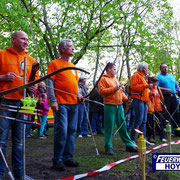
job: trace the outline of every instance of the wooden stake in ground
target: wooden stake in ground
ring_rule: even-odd
[[[171,126],[168,120],[168,123],[166,125],[166,130],[169,144],[169,153],[172,153],[171,142]]]
[[[141,164],[142,170],[142,180],[146,180],[145,168],[146,160],[146,153],[145,155],[146,149],[146,141],[144,137],[143,132],[142,132],[138,130],[135,130],[139,133],[138,140],[138,151]]]

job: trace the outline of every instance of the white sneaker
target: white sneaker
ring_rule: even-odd
[[[133,141],[134,146],[137,147],[138,147],[135,141]]]
[[[152,145],[152,146],[156,144],[154,143],[152,143],[146,140],[146,144],[148,145]]]
[[[78,138],[83,138],[83,136],[82,135],[78,135]]]
[[[168,141],[164,138],[162,138],[161,140],[162,142],[166,142]]]
[[[40,136],[39,139],[43,140],[46,139],[46,136],[42,135],[44,136]]]
[[[86,137],[90,137],[92,136],[88,134]]]

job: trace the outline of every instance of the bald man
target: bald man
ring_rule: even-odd
[[[24,77],[24,58],[26,57],[27,61],[26,62],[27,65],[26,70],[26,75],[27,83],[31,74],[32,66],[36,61],[30,56],[26,50],[28,46],[28,36],[25,32],[21,31],[17,31],[13,33],[11,38],[12,46],[4,50],[0,51],[0,91],[9,90],[7,89],[14,88],[20,86],[24,84],[23,75]],[[16,121],[12,121],[8,119],[4,118],[0,118],[0,146],[5,156],[6,154],[6,150],[8,135],[11,126],[12,146],[12,167],[15,179],[19,180],[23,179],[23,123]],[[20,106],[21,102],[20,99],[22,99],[24,95],[23,94],[23,89],[6,95],[5,96],[1,103],[8,105]],[[15,112],[8,111],[0,109],[0,115],[7,117],[15,117],[23,119],[22,115]],[[4,177],[6,166],[0,153],[0,180]],[[33,86],[27,89],[32,92],[37,88],[37,87]],[[38,73],[36,73],[36,80],[38,77]]]

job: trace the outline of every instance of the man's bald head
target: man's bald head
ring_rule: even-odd
[[[15,31],[12,35],[11,41],[12,43],[12,47],[13,47],[15,51],[20,52],[24,51],[28,46],[28,36],[25,32],[21,31]]]

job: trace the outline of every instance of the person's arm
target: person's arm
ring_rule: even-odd
[[[122,95],[122,99],[123,101],[127,101],[128,99],[126,95],[125,94],[121,88],[120,90]]]
[[[14,80],[17,76],[16,77],[16,73],[12,72],[8,72],[8,73],[4,75],[0,75],[0,81],[8,81],[6,82],[10,81],[13,82],[11,81],[15,81]]]
[[[176,93],[177,95],[180,91],[179,87],[177,83],[177,81],[175,85]]]
[[[82,93],[82,91],[80,87],[79,86],[78,84],[78,89],[77,94],[78,102],[83,102],[84,100]]]
[[[50,101],[52,110],[55,112],[59,111],[58,110],[58,106],[54,91],[54,80],[52,78],[48,78],[47,81],[47,86],[48,84],[47,88],[49,101]]]
[[[36,91],[37,87],[37,85],[32,85],[34,86],[31,86],[27,88],[30,92],[34,93]]]
[[[171,89],[160,87],[161,91],[164,91],[168,93],[171,93],[173,91]]]

